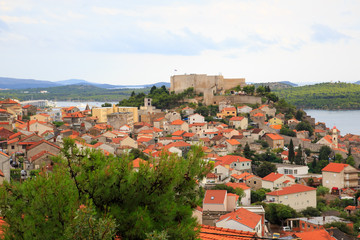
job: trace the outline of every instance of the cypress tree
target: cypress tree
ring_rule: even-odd
[[[295,157],[294,147],[292,139],[290,141],[289,147],[288,160],[289,160],[291,164],[293,164]]]

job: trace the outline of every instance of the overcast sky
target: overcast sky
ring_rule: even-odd
[[[75,78],[96,82],[118,84],[138,84],[168,81],[172,74],[201,73],[212,75],[221,74],[225,77],[245,77],[247,82],[290,81],[294,82],[355,81],[360,80],[360,0],[322,0],[296,1],[220,0],[216,1],[206,0],[173,0],[28,0],[0,0],[0,77],[29,78],[54,81]]]

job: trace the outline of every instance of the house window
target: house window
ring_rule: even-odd
[[[294,170],[294,174],[297,174],[297,170]]]
[[[256,184],[256,181],[254,181],[254,184]]]
[[[217,173],[217,169],[215,167],[215,173]]]
[[[12,147],[11,145],[11,149],[14,149],[15,148],[14,144]]]
[[[244,163],[241,165],[244,166]]]
[[[24,145],[23,144],[22,149],[26,149],[26,146]]]
[[[305,224],[303,222],[302,224],[302,228],[305,228]]]
[[[249,166],[249,163],[247,163],[247,166]]]

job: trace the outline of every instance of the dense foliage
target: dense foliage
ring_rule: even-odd
[[[185,159],[173,155],[169,156],[165,155],[156,161],[150,161],[146,164],[141,164],[138,171],[134,171],[129,157],[106,156],[100,151],[81,150],[77,148],[72,140],[66,139],[62,151],[62,157],[57,157],[53,172],[43,173],[23,183],[4,184],[0,189],[0,206],[1,214],[9,224],[6,234],[8,239],[66,239],[63,233],[68,233],[69,239],[75,238],[74,233],[85,234],[90,234],[89,227],[94,226],[94,231],[111,234],[115,233],[123,239],[145,239],[147,235],[155,233],[163,233],[173,239],[192,239],[196,237],[196,221],[192,216],[192,211],[201,201],[197,181],[201,180],[213,167],[202,160],[203,154],[200,147],[193,147]],[[84,205],[89,210],[85,212],[77,212]],[[82,239],[102,239],[84,235]]]
[[[146,95],[142,93],[135,94],[135,92],[132,93],[130,97],[119,102],[119,106],[127,106],[138,107],[143,106],[145,97],[152,98],[152,105],[160,109],[169,109],[180,106],[185,98],[189,98],[194,97],[195,93],[193,88],[187,88],[184,92],[176,94],[173,92],[170,94],[164,85],[160,88],[153,86],[150,90],[150,94]]]
[[[360,109],[360,95],[358,94],[360,91],[360,85],[340,82],[334,83],[322,83],[313,85],[309,85],[284,89],[279,90],[276,92],[279,98],[283,98],[289,103],[301,108],[318,109]]]

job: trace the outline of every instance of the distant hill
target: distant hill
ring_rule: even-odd
[[[360,109],[360,85],[348,83],[338,82],[333,83],[322,83],[318,84],[295,87],[273,91],[278,95],[279,98],[284,98],[287,102],[292,104],[298,107],[306,109],[323,109],[330,110],[353,109]]]
[[[360,81],[358,81],[356,82],[353,83],[356,84],[360,85]]]
[[[259,83],[254,83],[253,85],[257,86],[255,87],[262,86],[269,86],[271,90],[278,90],[282,89],[291,88],[296,86],[298,85],[287,81],[283,81],[281,82],[275,82]]]
[[[41,80],[29,79],[20,79],[14,78],[0,77],[0,88],[3,89],[16,89],[33,88],[46,87],[44,88],[51,87],[59,86],[61,85],[55,82]]]
[[[74,85],[69,85],[46,88],[36,88],[20,89],[4,90],[0,91],[0,98],[13,98],[18,99],[22,101],[29,100],[34,99],[32,100],[42,99],[60,101],[87,101],[116,102],[129,97],[133,91],[136,93],[146,93],[150,91],[150,88],[140,88],[132,89],[128,88],[116,89],[111,89],[101,88],[91,85],[72,84]]]
[[[170,87],[170,83],[166,82],[160,82],[152,84],[136,85],[117,85],[105,84],[89,82],[85,80],[77,79],[71,79],[53,82],[44,80],[26,79],[0,77],[0,89],[21,89],[42,88],[55,87],[59,86],[76,85],[90,85],[95,86],[101,88],[111,89],[130,88],[145,88],[154,86],[160,87],[164,85],[168,88]]]

